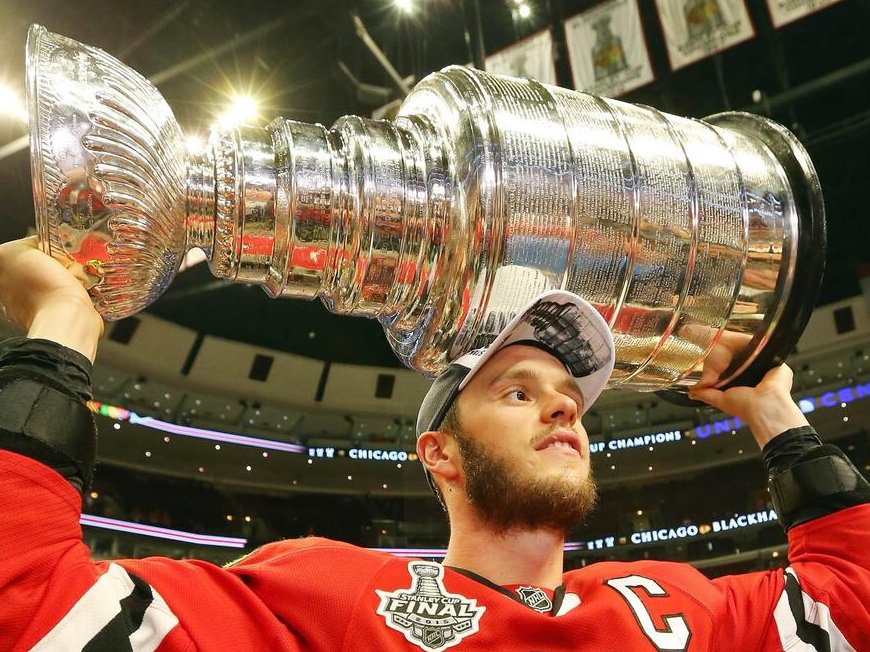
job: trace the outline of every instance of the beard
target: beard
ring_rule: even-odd
[[[577,477],[577,472],[567,467],[562,475],[545,478],[524,477],[512,468],[508,460],[491,454],[464,432],[454,433],[457,441],[465,474],[467,495],[481,518],[496,531],[548,529],[563,534],[581,522],[594,508],[597,498],[597,488],[591,472],[584,478]]]

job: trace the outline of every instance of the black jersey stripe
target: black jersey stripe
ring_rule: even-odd
[[[145,612],[152,603],[154,598],[151,588],[146,582],[134,574],[127,571],[128,576],[133,583],[133,588],[129,595],[118,601],[122,610],[100,630],[83,649],[83,652],[104,652],[117,650],[121,652],[133,651],[129,636],[140,628],[145,617]]]
[[[122,611],[104,627],[82,648],[82,652],[108,652],[112,651],[123,652],[133,652],[131,643],[124,622],[124,614]]]
[[[785,576],[785,591],[790,609],[795,621],[797,636],[805,643],[811,646],[818,652],[831,652],[831,645],[829,633],[820,626],[806,620],[801,587],[796,576],[786,571]]]

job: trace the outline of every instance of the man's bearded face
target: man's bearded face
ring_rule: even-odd
[[[597,496],[597,488],[591,473],[580,474],[574,465],[566,465],[561,473],[544,477],[535,477],[524,471],[522,466],[474,441],[473,437],[461,430],[455,434],[461,455],[467,495],[482,518],[495,530],[501,532],[516,529],[546,529],[565,532],[582,521],[594,507]]]

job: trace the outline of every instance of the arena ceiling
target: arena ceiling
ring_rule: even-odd
[[[261,122],[276,116],[329,124],[344,113],[364,115],[398,96],[398,90],[357,35],[350,16],[357,14],[400,74],[417,78],[446,65],[472,61],[481,42],[489,55],[527,35],[552,26],[557,46],[556,66],[562,85],[570,86],[571,77],[562,41],[562,21],[598,3],[592,0],[527,0],[534,12],[528,20],[518,21],[511,11],[512,0],[416,0],[424,8],[410,17],[399,12],[391,0],[244,0],[4,0],[0,5],[0,82],[23,96],[23,52],[27,28],[32,22],[108,51],[146,76],[160,78],[159,86],[186,132],[204,132],[233,92],[248,92],[258,97]],[[866,197],[870,173],[870,38],[870,2],[846,0],[775,31],[762,0],[748,0],[756,38],[675,72],[670,71],[654,3],[641,1],[641,12],[656,81],[620,98],[626,101],[649,104],[670,113],[698,117],[730,109],[745,109],[767,114],[793,129],[807,146],[821,177],[828,213],[828,263],[820,303],[826,303],[860,293],[857,268],[870,262]],[[270,300],[258,289],[216,282],[203,264],[184,273],[150,312],[205,333],[332,361],[392,366],[398,365],[376,321],[330,315],[318,301]],[[28,153],[4,147],[27,133],[24,124],[0,116],[0,236],[4,240],[23,236],[34,223]]]

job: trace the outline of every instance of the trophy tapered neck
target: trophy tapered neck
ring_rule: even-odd
[[[421,280],[418,258],[425,244],[421,227],[428,205],[421,143],[412,134],[389,123],[348,116],[339,119],[332,128],[281,119],[270,124],[275,148],[277,178],[276,195],[277,233],[276,260],[265,290],[273,296],[320,297],[330,310],[338,313],[387,319],[405,307],[408,295]]]
[[[207,153],[188,160],[185,227],[187,248],[198,247],[206,251],[213,274],[221,278],[261,285],[271,297],[321,298],[333,312],[386,319],[398,312],[421,277],[418,267],[428,201],[422,150],[416,137],[390,123],[345,116],[329,128],[279,118],[266,128],[243,127],[213,134]]]
[[[410,133],[389,122],[368,120],[346,115],[337,121],[326,137],[332,157],[332,174],[330,248],[325,253],[323,299],[331,311],[385,319],[407,306],[409,293],[422,281],[419,262],[423,248],[427,246],[423,234],[428,199],[421,142]]]
[[[214,156],[210,148],[201,155],[191,155],[188,164],[186,195],[186,215],[185,219],[186,241],[186,249],[201,248],[210,258],[214,244],[215,184],[215,165]]]

